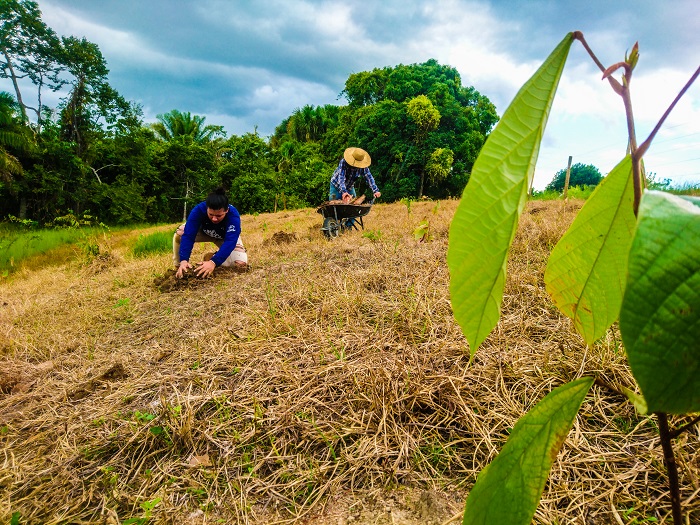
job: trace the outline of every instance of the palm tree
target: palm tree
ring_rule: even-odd
[[[217,139],[225,136],[225,132],[223,126],[211,125],[204,125],[205,117],[196,115],[192,115],[188,112],[181,112],[175,109],[168,113],[156,115],[159,122],[150,125],[158,137],[165,141],[180,140],[202,144],[207,144],[213,142]]]

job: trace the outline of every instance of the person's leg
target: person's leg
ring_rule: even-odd
[[[345,224],[346,225],[344,225],[346,229],[351,229],[354,227],[355,223],[355,219],[351,218],[347,219],[346,218]],[[356,198],[356,192],[354,188],[354,187],[350,189],[348,193],[352,196],[353,199]]]
[[[342,199],[342,195],[341,195],[339,190],[332,184],[334,183],[330,183],[329,194],[329,201],[336,200],[340,200]]]
[[[230,267],[235,266],[239,268],[246,268],[248,261],[247,253],[242,241],[241,237],[239,237],[235,249],[231,253],[227,259],[220,265],[223,267]],[[223,241],[217,241],[216,243],[219,248],[223,243]],[[209,260],[214,254],[213,253],[209,256]]]
[[[184,224],[182,224],[176,231],[173,237],[173,263],[175,268],[179,268],[180,262],[181,262],[179,253],[180,249],[181,239],[182,234],[184,231]]]

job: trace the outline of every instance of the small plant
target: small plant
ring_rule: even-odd
[[[670,112],[700,73],[699,67],[643,143],[637,145],[629,87],[639,56],[637,43],[623,61],[606,69],[592,52],[580,31],[568,34],[528,82],[522,87],[481,150],[450,228],[448,259],[453,312],[469,343],[472,356],[498,322],[505,283],[508,253],[515,236],[518,220],[525,207],[542,136],[571,44],[578,39],[603,73],[603,77],[623,100],[628,124],[629,152],[596,188],[551,253],[544,276],[545,286],[556,307],[571,319],[576,330],[590,347],[618,320],[630,367],[641,393],[621,388],[640,414],[655,414],[668,475],[673,525],[683,524],[678,473],[672,440],[698,423],[700,417],[677,429],[669,428],[668,414],[686,415],[700,411],[700,345],[700,199],[644,189],[642,158]],[[518,421],[499,455],[481,472],[467,500],[462,523],[472,525],[499,523],[526,525],[532,520],[552,465],[595,378],[582,370],[580,378],[555,388]],[[623,73],[621,82],[611,76],[620,69]]]
[[[368,230],[363,232],[362,236],[363,238],[367,238],[371,241],[373,242],[377,242],[381,241],[382,235],[382,234],[381,230]]]
[[[399,201],[402,203],[406,206],[407,210],[407,214],[410,215],[411,213],[411,204],[413,201],[414,200],[408,197],[404,197],[406,198],[403,198]]]
[[[56,217],[50,222],[45,225],[46,227],[50,227],[58,229],[65,228],[77,229],[84,227],[100,227],[105,229],[109,229],[106,225],[100,222],[96,217],[89,214],[89,210],[81,215],[76,215],[69,209],[69,213],[63,216]]]
[[[29,219],[21,219],[16,217],[12,215],[8,215],[7,219],[10,224],[18,226],[22,229],[33,230],[37,229],[39,226],[39,222]]]
[[[433,240],[433,236],[430,229],[430,224],[428,219],[424,219],[416,228],[413,233],[414,238],[419,242],[427,242]]]
[[[89,262],[91,261],[100,255],[100,247],[95,237],[84,237],[78,244],[86,261]]]
[[[140,506],[143,511],[142,516],[138,517],[130,518],[121,522],[124,525],[144,525],[148,524],[152,516],[152,513],[156,506],[161,502],[162,498],[159,497],[154,499],[140,504]]]

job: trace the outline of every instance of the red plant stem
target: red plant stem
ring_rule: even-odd
[[[675,106],[697,78],[700,74],[700,66],[698,68],[667,109],[649,136],[640,146],[638,150],[641,158],[649,147],[653,139],[658,132],[668,116]]]
[[[680,497],[678,471],[671,441],[671,434],[669,430],[668,419],[667,414],[662,412],[656,413],[658,419],[660,438],[664,456],[664,460],[668,474],[669,488],[671,500],[672,512],[673,521],[674,525],[682,525],[682,515]]]
[[[642,155],[636,155],[637,147],[632,106],[629,88],[632,72],[631,68],[627,67],[624,75],[623,84],[620,83],[609,74],[606,77],[614,91],[622,97],[625,109],[627,126],[629,139],[629,146],[632,159],[634,194],[634,201],[633,208],[635,216],[637,216],[642,193],[641,160]],[[586,41],[583,35],[580,31],[576,31],[573,35],[575,39],[579,40],[598,67],[605,75],[607,70],[596,56]]]

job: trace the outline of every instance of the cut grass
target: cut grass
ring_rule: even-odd
[[[131,257],[132,245],[141,231],[110,237],[100,249],[111,257],[22,272],[0,286],[0,449],[0,522],[8,522],[16,511],[25,523],[117,523],[148,516],[149,523],[350,523],[444,523],[459,512],[477,475],[499,452],[516,421],[551,389],[586,372],[595,372],[603,384],[635,388],[615,327],[589,349],[554,308],[543,287],[545,258],[581,206],[579,201],[530,202],[522,216],[509,261],[501,321],[470,363],[468,346],[451,313],[446,259],[448,227],[458,201],[412,202],[410,215],[405,204],[375,205],[365,220],[367,231],[382,231],[381,238],[369,239],[354,231],[327,242],[320,232],[322,217],[310,209],[241,218],[251,270],[240,274],[218,272],[192,287],[161,294],[152,282],[171,267],[170,254]],[[594,385],[556,461],[533,523],[619,523],[624,509],[669,524],[666,479],[654,418],[637,416],[631,404],[614,392]],[[700,439],[695,429],[676,440],[684,509],[694,520],[700,511],[696,480],[700,479]],[[433,240],[418,243],[413,232],[428,217]],[[294,243],[272,243],[278,231],[295,233]],[[207,248],[196,246],[195,258]]]

